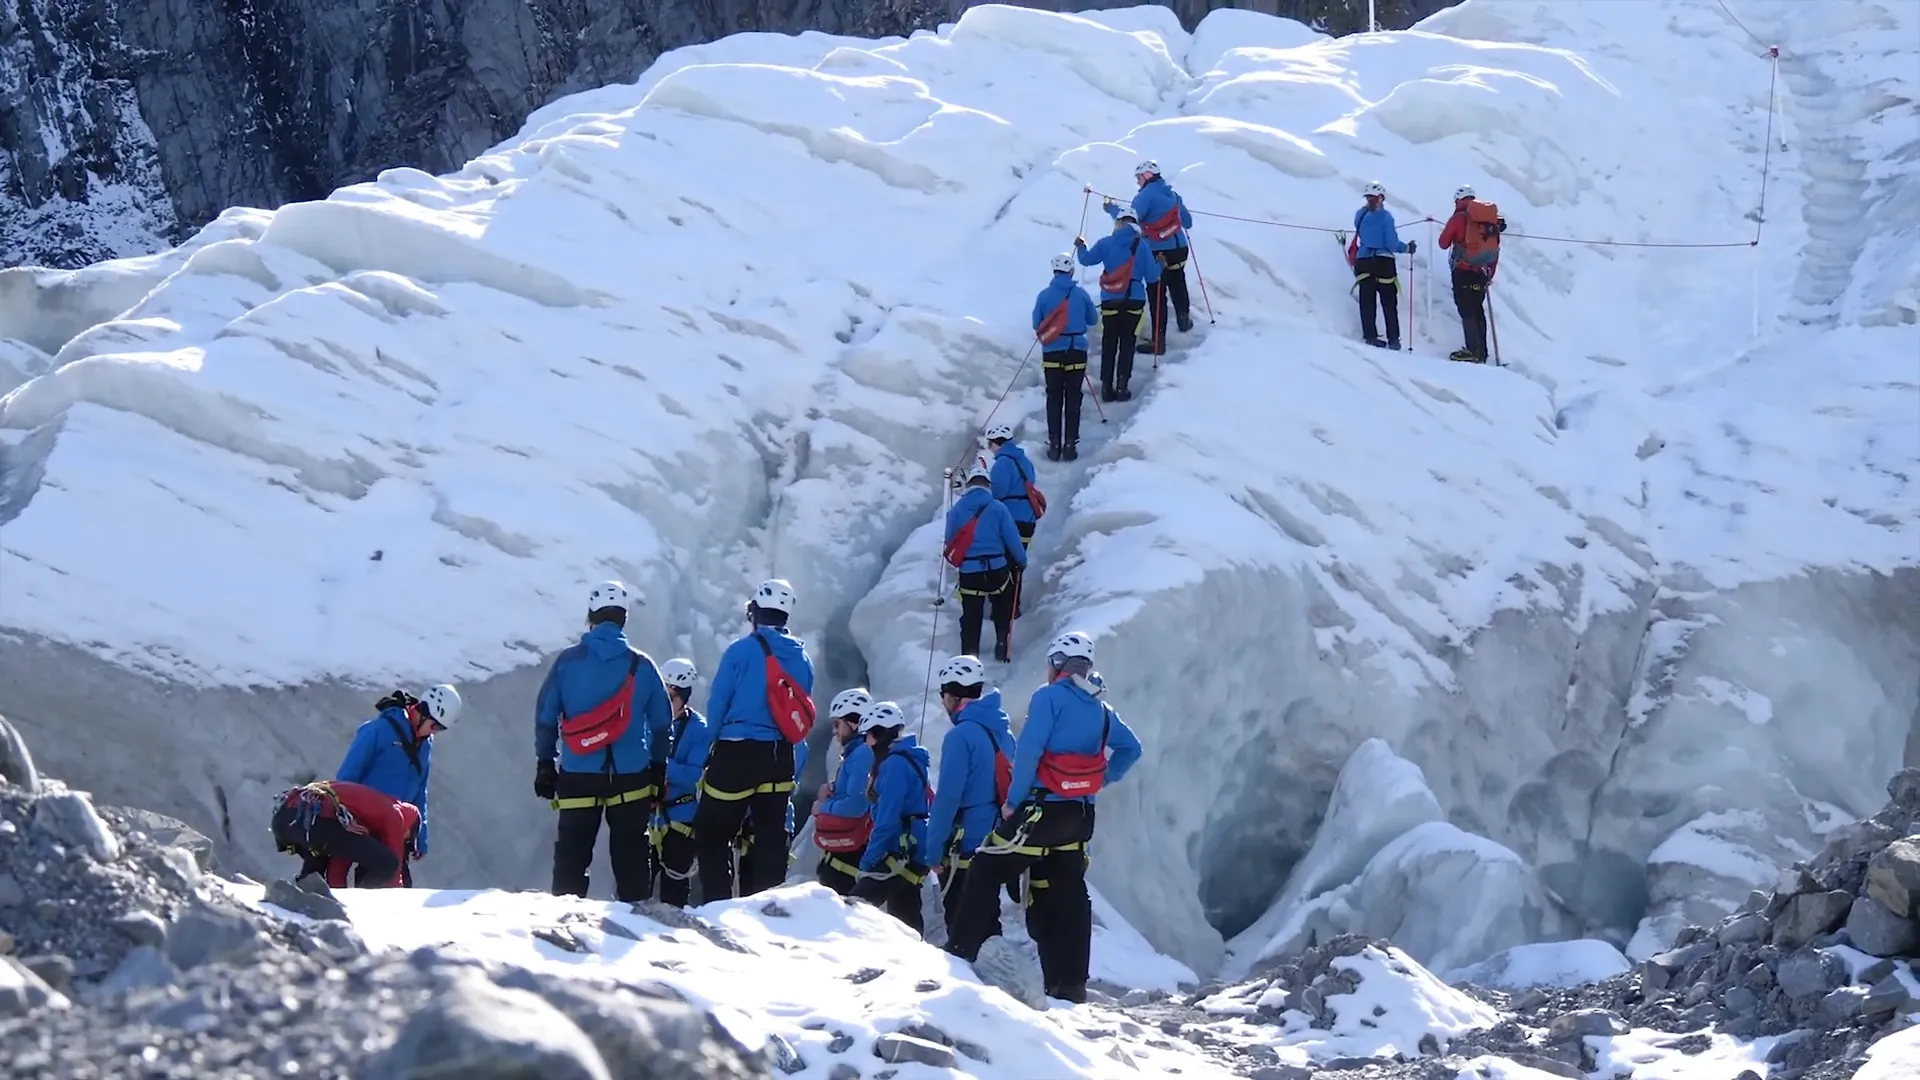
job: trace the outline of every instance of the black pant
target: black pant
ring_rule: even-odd
[[[373,836],[350,831],[333,818],[317,818],[303,834],[298,827],[299,810],[283,806],[276,812],[270,823],[277,846],[283,850],[290,849],[303,857],[303,865],[297,877],[313,871],[325,875],[327,862],[332,859],[342,859],[354,865],[354,884],[356,888],[384,887],[402,867],[391,847]]]
[[[1144,304],[1139,300],[1102,301],[1102,351],[1100,374],[1103,393],[1110,394],[1127,389],[1131,376],[1136,346],[1135,338]]]
[[[870,902],[883,908],[918,934],[924,934],[920,885],[900,876],[883,878],[862,878],[854,887],[851,894],[853,898]]]
[[[1164,354],[1167,336],[1169,297],[1172,302],[1172,310],[1177,323],[1186,324],[1190,317],[1190,297],[1183,271],[1188,259],[1188,249],[1184,246],[1153,253],[1161,265],[1160,281],[1148,286],[1151,318],[1153,325],[1153,353]]]
[[[858,855],[852,852],[836,854],[823,852],[817,874],[817,881],[842,896],[847,896],[853,893],[858,880],[853,871],[846,869],[846,865],[854,865]]]
[[[1488,279],[1484,275],[1472,269],[1455,268],[1452,273],[1453,297],[1463,326],[1465,351],[1483,361],[1488,357],[1486,304]]]
[[[1012,575],[1010,619],[1018,619],[1022,611],[1022,590],[1025,567],[1012,567],[1011,571]],[[1030,551],[1032,538],[1037,528],[1037,522],[1016,522],[1016,529],[1021,537],[1024,549]],[[1000,639],[1005,641],[1005,634]]]
[[[1049,446],[1057,447],[1078,444],[1082,398],[1081,388],[1088,358],[1086,350],[1070,349],[1060,353],[1048,354],[1043,365],[1046,399],[1048,440]]]
[[[779,885],[785,878],[789,840],[785,814],[793,790],[795,774],[793,746],[784,739],[771,740],[723,740],[714,743],[707,762],[693,826],[703,898],[706,903],[734,896],[733,845],[751,815],[752,847],[742,864],[741,895],[749,895]]]
[[[1384,316],[1387,342],[1396,345],[1400,342],[1400,328],[1398,310],[1397,263],[1392,255],[1380,255],[1357,259],[1354,269],[1358,285],[1358,293],[1364,337],[1370,341],[1378,339],[1375,312],[1376,299]]]
[[[997,646],[1010,644],[1013,604],[1012,589],[1013,575],[1010,569],[1004,567],[985,571],[959,573],[958,588],[961,600],[960,632],[962,654],[978,656],[982,632],[983,616],[990,602],[992,621],[995,629]]]
[[[1035,936],[1049,993],[1073,1000],[1084,997],[1090,966],[1092,910],[1085,877],[1087,867],[1085,845],[1093,836],[1095,817],[1093,805],[1066,801],[1045,801],[1038,821],[1033,825],[1023,846],[1045,850],[1042,855],[975,852],[947,951],[970,962],[976,959],[981,945],[999,929],[999,891],[1030,869],[1045,880],[1049,894]],[[982,847],[991,847],[1010,826],[1003,822]]]
[[[609,774],[560,771],[556,776],[555,799],[561,803],[553,852],[552,894],[586,897],[589,886],[589,871],[603,816],[608,828],[609,854],[617,900],[630,902],[650,898],[652,891],[652,854],[649,827],[654,801],[651,797],[619,799],[652,786],[652,773]],[[569,800],[587,800],[589,805],[567,806]]]
[[[660,885],[659,889],[661,902],[682,908],[689,902],[695,858],[695,845],[691,832],[678,829],[670,824],[662,839],[657,858]]]
[[[1071,933],[1073,928],[1075,896],[1070,891],[1065,895],[1055,892],[1041,865],[1037,865],[1029,871],[1028,892],[1025,898],[1025,921],[1029,936],[1035,943],[1058,940],[1059,933]],[[1073,1000],[1084,1000],[1073,996],[1074,982],[1062,976],[1073,974],[1059,971],[1062,949],[1046,949],[1041,952],[1040,959],[1044,987],[1049,996],[1063,996]],[[1086,851],[1082,849],[1080,853],[1083,869],[1087,863]],[[1066,920],[1063,930],[1057,930],[1062,918]]]

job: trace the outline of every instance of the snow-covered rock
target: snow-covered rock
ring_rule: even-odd
[[[0,280],[0,334],[38,349],[47,368],[0,400],[0,685],[47,767],[102,797],[178,816],[254,866],[271,863],[256,809],[299,773],[331,771],[353,726],[393,682],[460,681],[471,712],[440,750],[427,884],[541,884],[552,819],[528,791],[527,715],[544,658],[578,632],[580,588],[619,574],[648,597],[630,629],[648,651],[714,664],[756,579],[790,577],[827,692],[858,681],[913,708],[934,658],[958,647],[937,553],[942,477],[989,414],[1041,431],[1027,316],[1049,256],[1101,222],[1083,188],[1123,192],[1134,161],[1155,156],[1196,211],[1194,281],[1206,316],[1102,423],[1089,404],[1079,461],[1039,466],[1054,507],[1039,530],[1006,688],[1017,716],[1053,632],[1094,631],[1111,699],[1149,747],[1137,771],[1102,797],[1093,879],[1116,912],[1187,966],[1204,970],[1281,896],[1354,749],[1377,737],[1418,768],[1444,815],[1379,851],[1326,918],[1413,935],[1422,954],[1464,962],[1519,942],[1548,891],[1592,934],[1626,935],[1648,915],[1644,860],[1676,830],[1710,813],[1753,812],[1769,822],[1871,810],[1920,712],[1920,572],[1909,232],[1897,228],[1918,182],[1890,133],[1910,92],[1911,5],[1751,4],[1762,30],[1802,41],[1770,118],[1766,56],[1713,6],[1472,1],[1407,32],[1334,41],[1235,12],[1188,35],[1163,10],[1083,17],[986,5],[905,42],[749,35],[667,57],[643,78],[540,110],[522,133],[445,178],[406,169],[278,212],[233,211],[182,250],[58,279]],[[1429,227],[1463,179],[1514,223],[1493,302],[1506,368],[1445,364],[1456,333]],[[1376,177],[1419,253],[1406,261],[1408,354],[1357,346],[1348,269],[1325,237],[1207,214],[1341,228]],[[1391,904],[1422,902],[1450,874],[1494,905],[1451,926]],[[1762,244],[1749,248],[1763,161],[1771,172]],[[1610,247],[1567,240],[1730,243],[1701,249]]]
[[[1711,925],[1735,909],[1735,900],[1756,889],[1770,889],[1779,876],[1779,867],[1814,854],[1814,847],[1797,842],[1798,837],[1814,835],[1806,820],[1771,820],[1754,811],[1728,811],[1705,814],[1683,826],[1656,847],[1647,857],[1648,912],[1625,951],[1638,961],[1666,948],[1682,927]]]
[[[1448,973],[1449,981],[1511,991],[1537,987],[1571,987],[1612,977],[1630,970],[1631,963],[1609,942],[1591,939],[1536,943],[1513,947],[1480,962]]]

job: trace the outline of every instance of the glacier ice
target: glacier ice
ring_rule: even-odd
[[[282,211],[232,210],[178,250],[64,274],[0,271],[0,379],[32,376],[0,398],[0,701],[61,776],[201,826],[244,866],[269,861],[257,808],[296,774],[328,771],[376,694],[394,681],[460,681],[473,717],[442,747],[427,884],[540,885],[550,822],[527,791],[527,712],[542,658],[574,634],[582,583],[619,574],[647,593],[632,630],[651,652],[713,663],[750,584],[774,571],[795,581],[822,676],[919,707],[929,654],[955,648],[952,605],[936,608],[941,477],[990,413],[1041,430],[1025,318],[1049,256],[1101,218],[1082,189],[1119,190],[1138,157],[1156,156],[1196,210],[1332,228],[1349,224],[1359,185],[1379,177],[1420,253],[1406,262],[1410,355],[1358,348],[1339,248],[1313,232],[1203,216],[1194,251],[1201,323],[1103,424],[1089,402],[1081,460],[1040,466],[1051,502],[1005,688],[1016,716],[1041,670],[1036,644],[1070,625],[1096,632],[1112,698],[1150,747],[1135,776],[1102,797],[1094,883],[1154,945],[1202,972],[1280,899],[1348,890],[1324,917],[1394,928],[1449,962],[1519,943],[1547,897],[1570,933],[1623,940],[1697,881],[1703,903],[1730,900],[1740,878],[1652,852],[1709,815],[1749,815],[1773,835],[1738,840],[1764,861],[1813,842],[1830,812],[1866,813],[1909,747],[1920,702],[1912,236],[1890,226],[1919,189],[1881,119],[1916,90],[1886,43],[1912,39],[1914,12],[1890,3],[1845,20],[1801,4],[1766,7],[1767,30],[1799,38],[1767,153],[1766,58],[1708,6],[1515,2],[1454,7],[1410,32],[1332,40],[1249,12],[1215,12],[1189,35],[1155,11],[1070,15],[987,6],[904,41],[750,34],[666,56],[636,83],[559,101],[455,175],[400,171]],[[1467,178],[1515,224],[1494,298],[1505,369],[1441,363],[1457,332],[1426,221]],[[1417,798],[1350,838],[1319,834],[1344,765],[1376,737],[1419,772],[1440,814]],[[1489,892],[1504,913],[1461,938],[1405,909],[1444,873]],[[1537,240],[1746,239],[1764,156],[1773,171],[1761,246],[1668,251]]]

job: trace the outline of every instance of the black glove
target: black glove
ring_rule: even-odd
[[[1410,241],[1407,247],[1407,251],[1410,255],[1417,251],[1417,242]]]
[[[557,771],[553,762],[549,760],[537,762],[534,784],[534,792],[538,798],[551,801],[555,796],[557,777]]]

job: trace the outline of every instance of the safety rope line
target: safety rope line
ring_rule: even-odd
[[[1767,49],[1772,65],[1769,83],[1767,136],[1764,147],[1754,234],[1751,240],[1721,242],[1633,241],[1604,240],[1534,234],[1510,231],[1501,234],[1503,239],[1526,239],[1540,242],[1650,249],[1724,249],[1756,247],[1760,241],[1765,219],[1764,208],[1770,170],[1773,126],[1776,109],[1779,62],[1779,46],[1769,46],[1734,18],[1736,24]],[[1189,208],[1189,212],[1197,216],[1244,223],[1345,236],[1350,230]],[[1396,231],[1436,219],[1428,216],[1396,225]],[[1120,196],[1089,189],[1107,202],[1122,201]]]
[[[1744,24],[1722,0],[1715,0],[1717,5],[1737,27],[1747,34],[1755,43],[1765,48],[1773,49],[1777,56],[1777,47],[1769,46],[1767,42],[1752,31]]]

